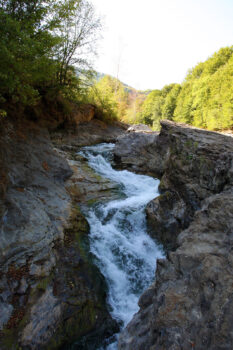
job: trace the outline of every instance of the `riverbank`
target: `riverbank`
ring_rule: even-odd
[[[233,343],[232,328],[233,300],[232,296],[233,270],[232,254],[233,212],[233,141],[231,137],[162,120],[162,130],[151,147],[147,148],[142,144],[141,158],[144,159],[146,152],[153,155],[157,160],[148,170],[160,175],[161,179],[160,187],[161,195],[151,202],[147,208],[147,213],[151,234],[162,242],[167,249],[167,259],[159,261],[156,273],[156,281],[141,297],[139,301],[140,310],[122,333],[120,338],[119,345],[119,350],[140,349],[195,349],[202,350],[232,349]],[[120,138],[116,149],[119,156],[121,145]],[[125,150],[126,136],[122,136],[122,144]],[[140,143],[136,151],[140,154]],[[138,156],[137,162],[141,161]]]
[[[233,281],[231,252],[233,219],[233,193],[232,138],[203,130],[163,121],[161,133],[126,133],[121,124],[109,127],[98,121],[78,125],[76,132],[72,129],[52,132],[53,145],[47,129],[30,122],[18,125],[7,123],[1,131],[1,185],[1,234],[0,238],[1,256],[0,306],[3,311],[0,315],[0,346],[2,350],[21,349],[59,349],[77,341],[77,346],[95,350],[102,340],[117,331],[118,327],[106,308],[106,288],[102,274],[92,263],[88,246],[88,225],[76,203],[94,204],[99,190],[101,199],[108,199],[110,191],[114,191],[114,184],[97,176],[90,170],[82,157],[76,155],[77,147],[105,141],[114,142],[118,139],[115,151],[118,166],[130,169],[138,173],[150,174],[161,179],[160,187],[161,195],[147,205],[147,215],[151,235],[163,243],[167,251],[167,259],[158,261],[156,280],[139,300],[140,310],[120,336],[119,349],[178,349],[232,349],[232,285]]]
[[[111,185],[107,180],[102,180],[90,170],[83,160],[75,157],[77,147],[70,144],[62,143],[67,152],[53,148],[47,129],[27,121],[15,124],[7,120],[1,131],[1,191],[0,282],[0,306],[3,311],[0,315],[0,346],[2,350],[29,349],[57,349],[85,338],[85,344],[91,343],[90,349],[95,349],[102,340],[118,330],[118,324],[111,318],[106,305],[106,287],[104,279],[97,267],[93,264],[88,245],[89,225],[78,208],[81,201],[91,201],[99,194],[108,196]],[[108,126],[103,124],[98,128],[99,121],[93,121],[88,126],[93,129],[91,135],[93,143],[103,138],[105,133],[108,142],[110,138],[107,132]],[[124,132],[123,128],[110,126],[118,134]],[[84,140],[85,136],[76,135],[77,140]],[[117,137],[113,133],[111,141]],[[70,138],[75,139],[74,132]]]

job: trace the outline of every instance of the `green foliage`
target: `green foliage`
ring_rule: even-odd
[[[156,129],[159,129],[159,119],[167,119],[194,125],[198,127],[203,127],[212,130],[221,130],[233,127],[233,46],[220,49],[220,50],[203,63],[200,63],[192,69],[191,69],[182,85],[176,84],[171,84],[166,86],[161,90],[155,90],[150,93],[144,102],[138,116],[138,120],[152,126]]]
[[[123,117],[123,121],[124,121],[131,124],[139,123],[140,121],[138,117],[140,114],[144,100],[145,100],[147,92],[134,90],[135,89],[131,89],[129,92],[128,101],[128,107],[124,119]]]
[[[162,119],[166,119],[173,120],[174,110],[175,112],[177,102],[177,98],[180,92],[181,88],[182,87],[178,84],[173,84],[173,85],[169,91],[168,92],[164,100],[164,103],[162,107]]]
[[[144,102],[142,106],[142,111],[139,113],[138,118],[139,121],[149,125],[152,126],[156,121],[160,119],[162,115],[161,110],[161,106],[163,99],[162,94],[161,96],[161,91],[157,90],[153,90],[147,97]]]
[[[121,119],[125,116],[127,108],[128,98],[128,94],[125,90],[124,86],[119,80],[108,75],[106,75],[98,81],[91,87],[89,95],[89,101],[94,104],[99,108],[100,115],[104,121],[111,121]]]
[[[56,89],[70,98],[75,96],[79,93],[80,79],[77,75],[77,71],[84,76],[90,67],[88,54],[93,53],[100,26],[100,22],[95,17],[92,5],[86,0],[14,0],[0,0],[0,78],[1,82],[0,89],[0,108],[4,109],[6,104],[17,104],[23,106],[36,105],[40,97],[46,94],[49,89]]]
[[[182,85],[181,91],[177,99],[177,106],[174,112],[174,121],[189,123],[198,127],[203,127],[212,130],[219,130],[233,127],[233,47],[227,47],[221,49],[206,61],[197,65],[197,66],[190,71]]]
[[[30,105],[37,101],[39,94],[37,87],[43,81],[45,84],[49,78],[49,74],[52,70],[50,66],[52,65],[51,57],[48,53],[50,48],[54,45],[55,40],[48,30],[51,28],[50,20],[47,24],[47,29],[42,23],[44,17],[48,11],[48,2],[37,1],[17,1],[9,0],[0,2],[0,25],[1,29],[0,44],[0,59],[1,63],[0,70],[0,76],[1,80],[0,93],[1,97],[14,103],[19,101],[23,104]]]
[[[180,90],[180,84],[171,84],[166,86],[161,90],[153,90],[147,97],[142,105],[142,109],[138,116],[139,121],[147,124],[151,126],[156,130],[158,130],[160,126],[159,122],[161,118],[162,119],[171,119],[172,121],[174,111],[176,107],[176,100]]]
[[[60,44],[56,48],[56,55],[58,63],[58,77],[60,85],[71,85],[71,80],[74,75],[72,70],[75,65],[76,69],[76,73],[83,75],[91,68],[88,59],[95,51],[94,45],[98,38],[98,31],[101,26],[99,19],[95,17],[94,10],[91,4],[85,0],[66,0],[60,8],[60,15],[63,21],[56,31],[57,35],[60,39]]]

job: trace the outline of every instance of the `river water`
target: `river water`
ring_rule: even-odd
[[[100,202],[92,206],[86,214],[90,227],[90,243],[91,251],[96,258],[96,263],[105,277],[108,287],[108,301],[112,317],[118,320],[123,329],[132,318],[132,317],[138,310],[138,298],[154,279],[154,275],[157,259],[164,257],[162,249],[147,235],[146,224],[145,208],[148,202],[159,195],[158,190],[159,181],[151,177],[132,173],[126,170],[121,171],[113,169],[111,163],[114,144],[100,144],[95,146],[84,147],[80,153],[88,160],[89,166],[95,170],[95,172],[118,184],[118,189],[113,200]],[[117,342],[115,339],[111,344],[103,348],[110,350],[117,350]]]

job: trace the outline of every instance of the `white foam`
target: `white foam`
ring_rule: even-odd
[[[132,319],[133,314],[138,311],[138,298],[142,291],[147,288],[154,278],[154,273],[156,265],[156,259],[164,257],[163,252],[147,234],[146,228],[145,207],[147,203],[158,195],[158,189],[159,181],[148,176],[134,174],[128,171],[118,171],[113,169],[109,160],[109,152],[114,148],[114,144],[101,144],[96,146],[85,147],[81,154],[87,158],[90,166],[99,174],[119,184],[119,196],[121,199],[100,204],[91,208],[87,215],[87,218],[91,228],[90,237],[90,244],[92,253],[96,256],[98,265],[106,279],[109,290],[108,301],[112,308],[111,313],[113,317],[123,322],[124,326]]]

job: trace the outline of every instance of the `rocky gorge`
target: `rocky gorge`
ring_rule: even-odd
[[[232,287],[233,283],[232,264],[233,213],[233,141],[231,137],[166,121],[161,121],[162,128],[158,138],[154,135],[150,136],[151,140],[140,143],[135,152],[147,155],[132,161],[130,147],[126,149],[126,135],[119,140],[115,150],[116,156],[119,161],[137,171],[147,171],[161,178],[160,189],[161,195],[147,205],[147,211],[149,230],[154,237],[163,243],[167,251],[167,259],[157,261],[156,280],[151,286],[141,297],[139,301],[140,310],[122,333],[120,337],[118,346],[120,350],[127,349],[173,350],[177,349],[232,349],[233,345],[232,320],[233,310],[233,300]],[[122,158],[120,156],[121,150],[125,149]],[[131,135],[128,137],[136,139],[138,136]],[[154,157],[148,161],[152,151]],[[146,138],[145,134],[139,137]]]
[[[104,278],[98,269],[92,262],[88,239],[89,225],[80,210],[80,203],[87,203],[99,196],[104,197],[114,185],[108,181],[96,175],[76,153],[77,145],[72,145],[74,136],[70,134],[66,138],[65,142],[61,142],[63,131],[49,134],[48,128],[29,121],[19,123],[7,121],[1,127],[1,158],[0,207],[1,213],[0,260],[0,349],[49,349],[68,348],[77,340],[76,348],[96,349],[98,343],[118,330],[118,324],[111,317],[106,305],[106,287]],[[103,140],[112,141],[125,130],[118,126],[110,127],[97,120],[79,120],[79,132],[84,128],[85,132],[76,137],[78,143],[92,144]],[[53,136],[54,144],[50,141]]]
[[[155,281],[144,293],[139,300],[140,310],[121,334],[119,340],[119,349],[155,350],[166,349],[233,349],[232,325],[233,305],[232,287],[233,281],[232,267],[233,201],[233,139],[227,136],[162,120],[161,132],[125,132],[126,126],[118,123],[110,127],[92,117],[80,120],[65,130],[56,130],[49,133],[46,127],[39,127],[34,124],[20,125],[7,123],[1,131],[0,208],[1,226],[0,251],[0,346],[1,350],[16,349],[72,349],[91,349],[97,349],[103,340],[118,331],[118,323],[111,317],[106,304],[106,285],[103,275],[93,263],[88,240],[89,225],[80,210],[82,203],[88,204],[107,197],[114,188],[114,183],[95,174],[77,152],[78,147],[104,142],[116,142],[114,153],[117,167],[131,170],[138,173],[151,175],[160,179],[160,195],[149,203],[146,210],[150,235],[165,246],[168,258],[158,260]]]

